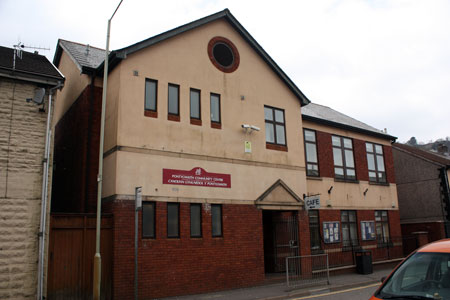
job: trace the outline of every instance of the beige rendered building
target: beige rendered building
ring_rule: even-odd
[[[388,181],[375,183],[364,193],[369,184],[368,167],[355,170],[359,177],[339,179],[334,174],[332,150],[317,144],[319,159],[324,152],[327,166],[314,162],[324,172],[307,176],[304,135],[305,122],[311,130],[329,133],[329,141],[322,145],[331,145],[333,134],[351,139],[355,138],[389,147],[391,135],[350,127],[340,129],[328,123],[302,119],[302,111],[311,103],[227,9],[127,47],[110,53],[106,112],[103,181],[102,191],[105,232],[109,232],[109,239],[102,242],[112,251],[104,253],[109,267],[103,267],[104,280],[103,293],[114,299],[128,298],[133,294],[134,270],[134,196],[136,187],[142,187],[143,207],[139,215],[139,298],[150,298],[188,294],[259,284],[265,280],[266,274],[284,271],[285,256],[306,255],[311,254],[310,218],[304,206],[308,196],[320,196],[321,221],[333,222],[336,227],[332,242],[320,225],[318,233],[320,247],[312,250],[326,252],[330,245],[339,246],[344,243],[340,220],[341,210],[364,211],[361,221],[368,222],[367,228],[375,230],[375,220],[380,210],[380,219],[389,211],[390,223],[395,224],[397,205],[395,184]],[[66,88],[58,94],[55,110],[55,178],[53,182],[52,219],[57,222],[68,213],[86,216],[84,229],[89,230],[90,214],[96,211],[96,185],[100,96],[103,65],[102,50],[82,44],[60,40],[54,62],[67,77]],[[378,246],[374,235],[358,245],[369,248]],[[49,296],[59,292],[57,283],[49,284]],[[49,265],[49,274],[61,274],[58,265]],[[88,263],[80,274],[92,273]],[[53,244],[52,255],[58,255],[58,246]],[[330,184],[336,187],[333,194],[328,193]],[[391,225],[391,233],[397,234],[395,225]],[[90,289],[88,279],[82,288]],[[342,171],[351,172],[343,165]],[[380,156],[392,155],[388,151]]]

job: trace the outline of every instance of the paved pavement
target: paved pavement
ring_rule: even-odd
[[[222,291],[211,293],[176,297],[164,298],[166,300],[257,300],[280,300],[295,297],[299,297],[330,292],[379,283],[382,277],[387,276],[394,267],[390,264],[389,266],[377,267],[372,274],[364,275],[358,274],[354,272],[352,273],[330,276],[330,284],[328,285],[325,283],[321,285],[300,289],[291,289],[287,288],[286,283],[279,283],[263,285],[254,287]]]

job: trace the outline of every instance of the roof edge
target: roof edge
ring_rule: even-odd
[[[38,73],[19,71],[18,70],[12,71],[10,69],[2,68],[0,66],[0,77],[2,77],[30,82],[32,82],[49,86],[56,86],[60,84],[65,82],[65,77],[57,77],[49,75],[43,75]]]
[[[342,129],[344,129],[352,131],[369,135],[375,137],[386,139],[394,142],[398,138],[397,137],[389,135],[390,134],[385,134],[381,132],[380,133],[360,128],[340,123],[322,119],[302,114],[302,119],[305,120],[325,125]]]
[[[178,35],[217,20],[223,18],[229,22],[230,24],[253,49],[269,66],[287,86],[300,101],[301,106],[305,106],[311,102],[301,91],[295,84],[256,41],[250,34],[237,20],[231,13],[229,9],[225,9],[218,12],[172,29],[126,47],[110,52],[108,57],[108,61],[110,65],[109,71],[112,71],[117,64],[128,55]],[[104,62],[97,67],[97,74],[103,74]]]
[[[433,164],[442,167],[446,167],[448,170],[450,167],[450,163],[446,164],[443,163],[423,156],[417,153],[412,152],[407,149],[398,146],[399,143],[393,143],[392,146],[394,148],[397,150],[405,153],[423,160]],[[427,155],[428,153],[434,155],[434,153],[428,151],[427,150]],[[424,151],[426,150],[418,149],[416,150]]]

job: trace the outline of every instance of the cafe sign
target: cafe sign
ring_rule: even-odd
[[[313,195],[311,196],[307,196],[304,198],[305,204],[305,209],[307,210],[316,209],[320,209],[321,205],[320,204],[320,195]]]
[[[197,167],[189,170],[163,169],[163,184],[182,185],[209,187],[227,188],[231,188],[231,174],[210,173],[199,167]]]

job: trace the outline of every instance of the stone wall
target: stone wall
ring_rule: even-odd
[[[41,107],[31,102],[27,104],[26,99],[33,97],[36,85],[29,83],[0,78],[0,85],[0,299],[35,299],[37,283],[38,247],[38,236],[40,217],[42,174],[43,170],[42,165],[44,155],[47,112],[38,111]]]

